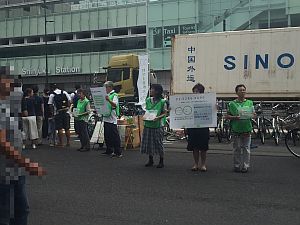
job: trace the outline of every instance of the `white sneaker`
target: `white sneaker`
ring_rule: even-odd
[[[32,144],[32,148],[35,149],[37,148],[35,144]]]

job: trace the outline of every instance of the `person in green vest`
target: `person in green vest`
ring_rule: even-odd
[[[86,97],[86,91],[82,89],[78,89],[76,93],[80,96],[79,97],[77,104],[76,110],[74,109],[73,113],[76,118],[77,122],[77,126],[79,138],[80,139],[81,147],[77,150],[82,152],[89,151],[90,149],[90,143],[88,131],[87,127],[89,125],[87,124],[90,111],[91,111],[90,107],[90,103],[88,99]]]
[[[246,92],[246,88],[244,84],[240,84],[235,87],[235,91],[238,97],[234,100],[229,102],[228,107],[227,118],[231,120],[230,124],[233,135],[233,154],[234,172],[238,172],[247,173],[250,166],[250,153],[251,135],[252,127],[251,118],[255,116],[254,108],[252,101],[245,98]]]
[[[158,155],[160,156],[160,160],[157,168],[164,168],[164,156],[163,137],[163,133],[164,119],[166,116],[167,110],[167,106],[165,100],[162,95],[163,89],[160,84],[152,84],[150,90],[150,96],[146,100],[146,112],[144,116],[144,128],[142,137],[141,148],[141,153],[147,154],[149,155],[149,159],[145,167],[152,167],[154,163],[153,156]]]
[[[104,127],[104,138],[106,146],[106,151],[101,154],[105,155],[109,155],[113,158],[121,158],[123,155],[120,147],[121,143],[120,141],[120,137],[117,125],[117,120],[120,115],[120,111],[119,104],[118,95],[113,88],[114,88],[114,85],[112,81],[107,81],[104,85],[106,89],[107,96],[106,97],[106,101],[108,102],[108,106],[109,110],[108,114],[103,115]]]

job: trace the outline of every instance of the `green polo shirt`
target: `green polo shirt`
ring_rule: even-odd
[[[240,116],[240,111],[243,110],[250,111],[248,110],[253,110],[253,102],[250,100],[246,100],[246,99],[242,102],[236,99],[236,100],[229,102],[228,107],[228,114],[234,116]],[[231,127],[233,133],[247,133],[252,131],[252,127],[251,118],[244,118],[246,119],[233,120],[232,119],[230,123]]]

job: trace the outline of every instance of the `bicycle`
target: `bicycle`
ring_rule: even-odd
[[[283,121],[283,119],[279,117],[279,115],[277,111],[282,105],[283,104],[278,104],[272,107],[272,136],[274,139],[275,144],[277,145],[279,144],[279,140],[282,135],[283,133],[284,135],[284,131],[281,125]]]
[[[88,133],[90,138],[92,137],[95,127],[98,121],[102,121],[102,116],[98,115],[99,114],[95,111],[97,110],[95,110],[94,109],[92,113],[88,119],[87,125],[88,127]]]
[[[271,126],[272,128],[272,122],[268,119],[264,117],[262,108],[262,104],[261,102],[255,106],[256,116],[257,114],[256,119],[251,119],[252,124],[253,128],[253,133],[257,136],[255,137],[259,137],[262,144],[265,144],[265,139],[267,135],[267,134],[271,134],[270,129]]]
[[[181,131],[171,129],[170,126],[169,118],[167,117],[166,123],[164,127],[163,128],[164,136],[167,141],[176,141],[183,140],[187,138],[186,131],[184,128],[183,132],[183,136]]]
[[[218,113],[217,114],[217,122],[216,135],[220,144],[222,142],[222,138],[226,138],[228,140],[226,141],[231,141],[232,138],[230,124],[230,120],[224,118],[223,112],[222,111]]]
[[[290,115],[283,119],[282,126],[284,128],[289,131],[285,137],[285,144],[287,148],[295,157],[300,158],[300,112],[298,112]]]

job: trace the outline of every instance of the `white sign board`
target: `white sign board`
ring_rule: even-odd
[[[108,114],[109,112],[108,103],[105,98],[107,96],[106,89],[105,87],[98,87],[94,88],[90,88],[94,104],[96,110],[99,115]]]
[[[93,132],[92,136],[90,140],[91,143],[104,143],[104,123],[103,123],[99,121],[96,124],[95,128]]]
[[[191,128],[214,127],[218,126],[217,125],[217,116],[216,97],[216,93],[205,93],[203,94],[186,94],[176,95],[170,96],[170,109],[171,107],[170,116],[170,129]]]
[[[149,80],[148,61],[148,55],[139,55],[139,75],[137,83],[139,97],[139,101],[138,105],[145,105],[145,101],[147,97],[149,88]]]

